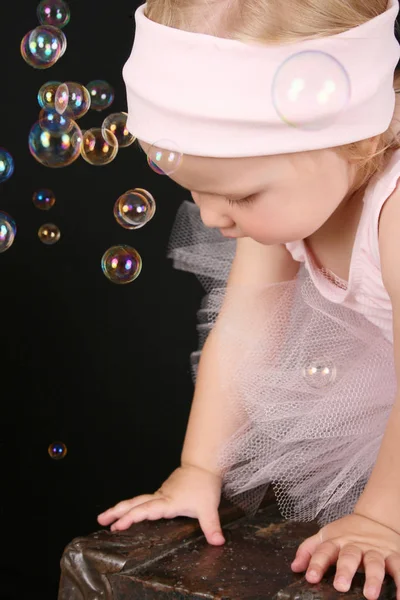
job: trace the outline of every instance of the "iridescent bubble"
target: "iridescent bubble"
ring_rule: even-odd
[[[38,103],[41,108],[50,109],[55,109],[55,95],[57,90],[61,84],[61,82],[55,81],[49,81],[44,84],[40,87],[38,94]]]
[[[14,162],[13,158],[9,152],[3,148],[0,147],[0,183],[7,181],[12,175],[14,171]]]
[[[336,367],[330,359],[326,357],[320,357],[309,360],[303,368],[303,376],[307,384],[312,387],[317,389],[325,387],[329,385],[335,381],[337,373]]]
[[[114,208],[114,216],[118,224],[124,228],[132,230],[141,228],[149,222],[154,216],[156,209],[156,204],[153,196],[148,192],[140,188],[135,188],[124,193],[116,202]]]
[[[88,90],[92,101],[91,106],[92,110],[101,111],[108,108],[113,103],[115,94],[113,89],[109,83],[103,80],[93,80],[86,85],[87,90]]]
[[[62,442],[57,441],[50,444],[48,448],[48,453],[51,458],[57,460],[65,458],[67,454],[67,449],[66,445]]]
[[[53,191],[48,189],[40,189],[35,192],[32,199],[34,206],[39,209],[45,211],[49,210],[55,205],[56,199]]]
[[[172,140],[161,140],[150,146],[147,156],[147,161],[151,169],[160,175],[169,175],[177,171],[181,164],[182,163],[183,155],[178,146]]]
[[[0,210],[0,253],[4,252],[10,248],[14,241],[17,230],[16,224],[14,220],[11,216],[4,212]]]
[[[117,284],[125,284],[130,283],[138,277],[142,268],[142,260],[139,254],[134,248],[124,245],[110,247],[102,257],[101,264],[103,272],[110,281]]]
[[[70,19],[70,9],[66,2],[62,0],[42,0],[37,7],[37,14],[39,22],[44,25],[49,25],[57,27],[61,29],[69,23]]]
[[[333,124],[342,110],[348,105],[351,95],[351,83],[349,75],[341,63],[329,54],[319,51],[303,51],[288,58],[279,68],[274,78],[272,86],[272,100],[277,113],[284,123],[293,127],[306,130],[320,130]]]
[[[56,93],[55,103],[56,109],[62,115],[65,111],[70,116],[76,120],[84,116],[88,111],[91,105],[91,99],[88,90],[82,85],[80,83],[68,81],[62,84]]]
[[[74,125],[74,121],[70,117],[65,114],[62,115],[53,109],[42,109],[39,115],[39,119],[38,121],[43,130],[53,133],[61,135],[63,133],[71,131]]]
[[[68,131],[55,132],[55,131],[44,130],[39,122],[33,125],[29,135],[29,149],[32,155],[38,162],[47,167],[52,168],[61,168],[71,165],[79,156],[81,152],[82,133],[77,124],[73,120],[71,129]]]
[[[110,131],[97,128],[91,128],[83,134],[81,153],[85,161],[94,166],[102,166],[108,164],[114,160],[118,152],[118,141],[114,134]]]
[[[52,245],[58,242],[61,236],[61,233],[59,229],[54,223],[48,223],[41,226],[38,231],[38,236],[41,242],[46,245]]]
[[[102,125],[102,130],[108,130],[112,132],[116,137],[118,142],[119,148],[127,147],[134,143],[136,137],[131,134],[127,129],[126,125],[128,114],[124,112],[114,113],[106,117]]]
[[[21,42],[21,54],[27,64],[37,69],[47,69],[54,65],[62,55],[62,53],[65,36],[62,31],[54,27],[48,26],[39,26],[25,35]]]

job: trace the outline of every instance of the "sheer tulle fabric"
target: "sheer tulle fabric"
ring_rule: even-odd
[[[273,485],[279,508],[284,518],[300,521],[316,520],[323,525],[351,512],[365,485],[374,466],[397,389],[392,345],[383,336],[378,328],[354,311],[329,301],[320,294],[303,266],[295,280],[267,286],[225,286],[237,244],[203,225],[196,205],[185,201],[178,213],[170,241],[169,254],[177,268],[195,273],[208,292],[199,311],[200,350],[192,355],[193,372],[195,377],[202,346],[218,316],[219,366],[221,385],[230,418],[239,424],[223,445],[217,460],[223,475],[223,495],[250,515],[256,512],[269,485]]]

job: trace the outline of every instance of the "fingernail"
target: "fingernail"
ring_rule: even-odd
[[[312,570],[308,572],[308,576],[313,579],[317,578],[318,577],[318,573],[316,571]]]

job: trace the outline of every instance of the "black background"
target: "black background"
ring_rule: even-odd
[[[0,598],[54,600],[57,596],[60,558],[64,547],[73,538],[100,529],[95,516],[122,499],[154,491],[178,464],[193,393],[189,355],[197,346],[196,313],[203,291],[195,276],[174,270],[165,253],[177,206],[189,195],[170,180],[151,171],[138,145],[121,149],[115,161],[104,167],[91,166],[81,158],[66,169],[43,168],[28,152],[28,134],[40,111],[36,92],[48,80],[87,82],[97,78],[107,80],[115,89],[115,103],[104,112],[91,111],[77,122],[83,129],[100,125],[107,114],[127,110],[122,68],[131,51],[134,32],[134,11],[141,2],[84,0],[71,0],[71,21],[64,29],[68,42],[67,52],[52,69],[36,70],[25,63],[20,54],[20,42],[25,33],[37,26],[36,2],[6,1],[1,4],[0,22],[1,92],[0,144],[15,157],[15,174],[0,187],[0,208],[13,216],[19,229],[13,246],[0,255],[0,338],[1,528]],[[137,187],[148,189],[158,202],[155,218],[139,231],[126,231],[113,220],[113,205],[122,192]],[[143,257],[143,271],[137,280],[128,285],[113,285],[102,273],[100,263],[104,251],[116,244],[133,245]],[[31,194],[42,187],[53,189],[57,203],[48,213],[34,208]],[[44,246],[37,237],[38,228],[47,221],[59,225],[62,238],[55,246]],[[52,441],[63,441],[69,450],[64,460],[52,460],[46,451]]]

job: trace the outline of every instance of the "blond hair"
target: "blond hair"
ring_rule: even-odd
[[[195,33],[205,33],[249,43],[284,44],[330,36],[338,34],[361,25],[384,12],[387,8],[387,0],[287,0],[283,3],[279,0],[147,0],[147,17],[157,23]],[[353,194],[367,185],[372,176],[384,170],[394,150],[400,149],[400,139],[392,127],[397,121],[396,115],[389,127],[383,134],[332,149],[357,167],[356,181],[348,194]],[[400,91],[400,71],[396,71],[394,79],[394,89]],[[400,94],[398,98],[400,114]],[[396,30],[400,31],[396,22]]]

